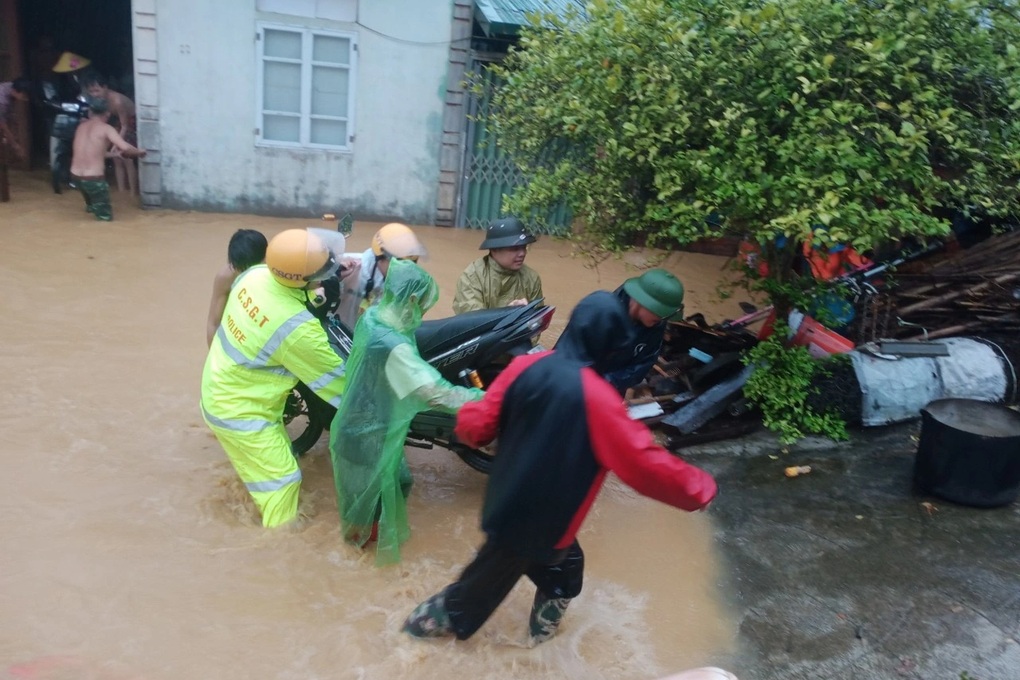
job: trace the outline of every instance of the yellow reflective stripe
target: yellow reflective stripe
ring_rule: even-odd
[[[247,482],[245,485],[249,492],[271,492],[276,491],[292,483],[302,481],[302,475],[300,469],[284,477],[272,480],[257,482]]]
[[[248,420],[238,419],[226,419],[217,417],[209,413],[203,403],[201,407],[203,415],[210,424],[221,428],[238,432],[256,432],[264,430],[276,425],[277,423],[261,419],[252,419]]]
[[[306,384],[312,391],[317,392],[325,387],[335,380],[342,378],[345,374],[345,364],[341,364],[339,368],[333,371],[327,372],[315,380]],[[330,405],[338,408],[342,399],[342,395],[338,395],[329,400]]]
[[[291,333],[307,321],[317,321],[313,315],[307,310],[303,310],[282,323],[259,351],[254,360],[256,364],[264,366],[267,365],[271,357],[279,348]]]
[[[258,363],[258,358],[254,359],[249,359],[236,347],[228,341],[223,325],[218,328],[216,335],[225,354],[237,365],[254,370],[259,370],[287,377],[294,377],[292,373],[282,366],[267,366],[263,363]]]
[[[306,310],[302,310],[283,323],[259,350],[254,358],[250,359],[228,340],[225,326],[221,323],[217,330],[216,336],[227,356],[235,363],[246,368],[262,370],[289,377],[294,377],[292,373],[282,366],[269,366],[269,361],[287,338],[304,323],[315,320],[314,316]]]

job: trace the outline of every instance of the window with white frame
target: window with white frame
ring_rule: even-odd
[[[353,114],[357,47],[355,34],[264,24],[258,25],[258,100],[257,143],[262,145],[350,150],[354,139]]]

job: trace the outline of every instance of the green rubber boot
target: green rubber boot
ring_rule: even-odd
[[[438,638],[452,635],[454,631],[448,614],[445,608],[445,591],[434,595],[417,606],[407,618],[402,627],[403,632],[418,638]]]
[[[533,646],[551,639],[556,633],[562,620],[564,613],[570,602],[570,598],[549,598],[540,591],[536,591],[529,623],[530,642]]]

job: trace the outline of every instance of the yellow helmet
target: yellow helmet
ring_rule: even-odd
[[[269,242],[266,253],[266,263],[275,279],[283,285],[292,288],[303,288],[312,282],[320,281],[328,277],[336,271],[338,264],[327,245],[315,234],[303,229],[290,229],[279,233]]]
[[[416,261],[420,257],[424,257],[427,251],[410,228],[400,223],[389,223],[380,228],[372,238],[372,249],[377,258],[386,257]]]

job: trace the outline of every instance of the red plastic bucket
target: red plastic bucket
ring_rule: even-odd
[[[790,345],[807,347],[810,354],[816,358],[822,358],[827,356],[849,352],[854,349],[854,343],[841,335],[827,328],[810,317],[805,316],[801,322],[796,333],[790,341]]]

